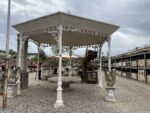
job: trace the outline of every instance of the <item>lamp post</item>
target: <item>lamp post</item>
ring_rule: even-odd
[[[9,43],[10,29],[10,12],[11,4],[11,0],[8,0],[8,10],[7,19],[7,23],[6,38],[6,48],[5,52],[6,56],[6,60],[5,64],[6,62],[5,66],[6,66],[5,74],[4,77],[5,75],[4,79],[4,83],[3,98],[3,108],[6,108],[7,106],[7,84],[8,70],[8,60],[9,54],[8,56],[9,52]]]
[[[9,44],[10,30],[10,12],[11,4],[11,0],[8,0],[8,8],[7,21],[7,25],[6,38],[6,55],[8,58],[9,48]]]

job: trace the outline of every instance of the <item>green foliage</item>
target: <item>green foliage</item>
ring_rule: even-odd
[[[53,53],[53,54],[57,56],[59,53],[59,48],[57,44],[55,47],[54,45],[51,49]],[[62,47],[62,53],[66,53],[64,52],[69,53],[70,52],[70,48],[69,47],[67,48]],[[71,52],[72,55],[72,50]],[[71,49],[73,50],[75,49]]]
[[[42,61],[47,60],[47,58],[46,53],[42,50],[40,50],[39,55],[39,60]]]
[[[56,44],[56,46],[52,46],[51,51],[52,49],[53,54],[57,56],[58,54],[59,56],[59,48]],[[62,53],[66,52],[67,50],[68,49],[62,48]]]
[[[0,58],[6,58],[6,54],[4,53],[0,53]]]
[[[17,52],[11,49],[9,51],[9,55],[12,57],[16,58],[17,56]]]
[[[40,50],[39,55],[39,61],[44,61],[48,59],[48,58],[44,51],[42,50]],[[31,61],[38,61],[38,55],[35,55],[35,56],[31,58]]]
[[[102,61],[104,61],[108,60],[108,57],[106,56],[102,56]]]
[[[37,55],[33,57],[32,56],[31,61],[37,61],[38,60],[38,56]]]
[[[52,48],[51,49],[54,55],[58,55],[59,54],[59,50],[58,46],[52,46]]]

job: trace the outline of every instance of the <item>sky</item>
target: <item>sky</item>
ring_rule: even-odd
[[[81,16],[87,18],[96,20],[108,23],[112,23],[121,27],[110,37],[112,37],[111,48],[112,46],[111,52],[113,56],[116,55],[126,52],[133,49],[137,47],[142,47],[145,45],[150,45],[150,15],[149,17],[150,11],[150,0],[10,0],[12,1],[11,6],[11,25],[12,25],[25,21],[35,18],[50,14],[58,11],[67,12],[69,12],[74,15]],[[5,49],[6,35],[6,31],[7,9],[8,0],[0,0],[0,49],[6,50]],[[10,38],[10,48],[16,50],[17,43],[16,38],[17,31],[12,28],[11,27]],[[33,43],[29,42],[29,52],[37,52],[37,48]],[[75,51],[74,50],[74,54],[80,55],[84,55],[84,53],[85,49],[83,48]],[[108,50],[107,44],[106,42],[103,46],[102,50],[104,54],[106,54]],[[48,54],[52,54],[50,48],[46,48],[45,50]]]

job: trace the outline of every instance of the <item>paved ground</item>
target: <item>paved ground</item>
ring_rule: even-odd
[[[71,85],[71,90],[69,90],[63,91],[63,96],[65,107],[60,109],[56,109],[52,106],[55,102],[56,98],[56,84],[54,84],[44,81],[37,81],[33,80],[34,76],[34,74],[30,75],[30,87],[26,90],[23,91],[22,95],[15,98],[11,100],[9,100],[8,105],[8,109],[4,110],[3,112],[1,108],[0,109],[0,113],[150,113],[150,85],[143,84],[136,81],[126,79],[121,77],[117,77],[117,81],[116,86],[117,87],[116,92],[117,103],[109,103],[104,101],[105,94],[105,90],[104,88],[100,89],[95,85],[87,84],[77,84]]]

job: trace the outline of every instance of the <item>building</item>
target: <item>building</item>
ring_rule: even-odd
[[[121,76],[132,79],[140,81],[147,83],[150,83],[150,46],[143,46],[145,47],[135,48],[135,49],[119,55],[112,57],[112,62],[111,64],[113,69],[116,69],[116,73],[117,73]],[[106,61],[103,61],[103,67],[106,68],[109,66],[107,64],[108,60],[104,60]]]

